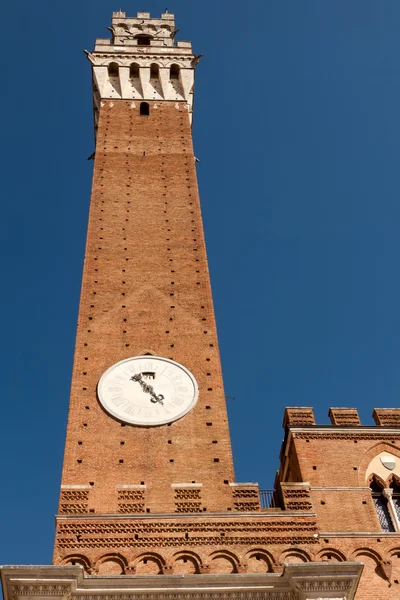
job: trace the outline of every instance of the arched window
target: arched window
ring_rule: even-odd
[[[110,63],[108,66],[108,74],[111,78],[112,77],[118,76],[119,71],[119,67],[117,63]]]
[[[139,65],[136,63],[134,63],[130,65],[130,78],[139,78]]]
[[[141,35],[137,36],[137,44],[141,46],[150,46],[151,44],[151,37],[147,35]]]
[[[150,78],[158,78],[159,76],[159,68],[158,64],[154,63],[152,63],[150,67]]]
[[[146,102],[142,102],[140,105],[140,115],[143,116],[149,116],[150,112],[150,107],[148,103]]]
[[[179,65],[175,64],[172,64],[170,68],[170,79],[173,80],[178,80],[179,78],[179,72],[180,70]]]
[[[389,532],[394,532],[395,528],[390,514],[387,497],[383,494],[383,489],[376,479],[374,477],[370,484],[371,494],[372,492],[372,497],[382,531]]]
[[[393,490],[392,495],[392,500],[394,509],[398,519],[399,519],[400,522],[400,483],[396,478],[395,480],[394,476],[389,486],[389,488]]]

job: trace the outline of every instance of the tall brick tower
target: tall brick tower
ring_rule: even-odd
[[[97,134],[93,184],[74,363],[71,398],[59,514],[91,513],[103,514],[220,511],[232,506],[229,485],[233,480],[233,468],[215,320],[208,271],[191,134],[195,58],[189,42],[173,43],[176,31],[174,16],[167,13],[153,20],[148,13],[138,13],[137,18],[126,18],[125,13],[113,13],[112,40],[97,40],[94,53],[89,55],[93,68],[94,107]],[[97,385],[103,373],[114,364],[136,356],[146,356],[141,361],[127,361],[124,374],[114,375],[104,385],[104,400]],[[167,385],[164,404],[155,401],[143,387],[146,381],[157,392]],[[58,562],[63,556],[58,533],[54,561]],[[169,390],[164,369],[173,369],[168,376],[178,384]],[[176,361],[193,375],[191,384],[184,371],[174,367]],[[119,388],[118,377],[128,382],[125,391]],[[134,374],[144,374],[142,381],[129,381]],[[198,386],[197,403],[190,385]],[[191,409],[180,419],[181,409]],[[163,358],[156,361],[150,355]]]
[[[400,550],[392,536],[400,537],[400,411],[378,408],[376,428],[361,428],[356,409],[331,409],[331,426],[317,427],[310,407],[286,408],[280,466],[274,491],[260,491],[256,483],[235,483],[217,336],[201,216],[191,132],[195,69],[200,56],[193,54],[190,42],[176,41],[175,17],[167,12],[157,20],[142,11],[133,19],[118,11],[112,17],[112,39],[97,39],[94,52],[86,52],[92,66],[96,144],[93,182],[72,381],[70,407],[52,566],[8,566],[1,569],[5,600],[22,600],[43,595],[52,600],[308,600],[322,598],[353,600],[365,562],[366,567],[357,600],[391,600]]]

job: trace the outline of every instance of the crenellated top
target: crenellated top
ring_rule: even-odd
[[[317,425],[315,421],[314,412],[312,407],[286,407],[284,415],[283,428],[302,427],[321,427],[321,425]],[[331,426],[362,427],[357,408],[331,407],[328,414],[331,422]],[[373,412],[373,416],[376,426],[381,427],[400,427],[400,408],[375,408]],[[322,425],[325,428],[330,426]]]
[[[138,12],[136,18],[127,18],[125,12],[114,12],[112,16],[112,26],[110,29],[113,35],[112,44],[117,45],[163,47],[173,47],[175,36],[178,30],[175,27],[174,15],[167,13],[162,14],[161,19],[150,18],[150,13],[144,12]],[[190,43],[184,42],[186,44],[190,47]]]
[[[101,99],[143,100],[185,102],[191,114],[193,106],[194,70],[201,56],[193,54],[190,41],[174,41],[178,31],[175,26],[174,15],[167,13],[162,14],[161,19],[150,18],[150,13],[139,12],[135,18],[127,18],[125,12],[113,12],[112,25],[109,29],[113,35],[111,39],[97,39],[93,53],[85,51],[93,67],[93,88],[95,119],[96,125]]]

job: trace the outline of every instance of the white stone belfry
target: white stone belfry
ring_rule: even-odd
[[[102,99],[151,100],[185,102],[191,115],[193,104],[194,71],[200,55],[193,55],[191,41],[174,41],[177,31],[173,14],[165,13],[158,19],[150,17],[150,13],[139,12],[135,18],[127,18],[125,12],[113,12],[111,29],[112,39],[96,39],[94,52],[86,54],[93,67],[93,93],[95,121],[97,127],[98,111]]]

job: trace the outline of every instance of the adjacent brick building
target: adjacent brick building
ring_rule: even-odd
[[[243,600],[253,598],[289,600],[319,598],[400,599],[400,409],[375,409],[376,427],[362,427],[356,409],[331,408],[331,426],[317,426],[311,407],[287,407],[284,418],[284,437],[274,491],[260,491],[257,484],[235,482],[215,320],[202,224],[191,132],[194,70],[201,56],[193,54],[190,42],[176,42],[175,17],[167,12],[158,20],[143,12],[130,19],[122,12],[113,13],[112,39],[97,39],[94,52],[87,54],[92,65],[96,138],[93,183],[74,362],[69,417],[53,561],[50,567],[3,567],[2,575],[5,597],[42,596],[80,600],[149,600],[153,598]],[[165,411],[168,398],[155,392],[161,378],[157,356],[170,365],[183,365],[198,383],[198,393],[183,416],[155,426],[138,426],[134,421],[110,414],[100,395],[99,380],[116,362],[134,370],[130,358],[141,356],[149,368],[129,379],[137,383],[129,388],[139,399],[139,412]],[[113,381],[116,406],[126,401],[116,375]]]

